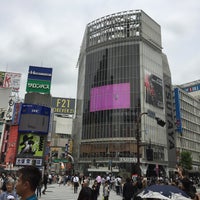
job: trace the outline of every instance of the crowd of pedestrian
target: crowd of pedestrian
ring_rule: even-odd
[[[147,186],[158,184],[171,185],[175,186],[179,188],[187,194],[191,199],[196,200],[200,200],[200,196],[197,192],[195,185],[193,181],[189,179],[182,169],[178,169],[178,175],[175,179],[171,179],[164,177],[151,177],[149,178],[137,176],[127,177],[122,177],[119,175],[99,175],[95,177],[81,175],[77,173],[73,175],[57,175],[49,174],[45,171],[42,176],[41,171],[36,167],[32,166],[28,166],[18,170],[17,174],[9,174],[2,173],[0,176],[0,200],[36,200],[42,196],[40,195],[46,195],[47,185],[54,183],[65,186],[69,186],[73,187],[73,192],[78,194],[78,200],[99,200],[97,199],[109,200],[110,195],[112,190],[124,200],[138,200],[142,198],[138,194],[142,192]]]

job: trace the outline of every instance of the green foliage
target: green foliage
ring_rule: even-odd
[[[192,159],[191,152],[186,151],[182,151],[184,152],[181,152],[181,162],[180,163],[183,169],[187,170],[191,170],[192,168]]]

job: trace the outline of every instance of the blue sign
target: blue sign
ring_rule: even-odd
[[[37,80],[46,80],[51,81],[52,77],[52,68],[39,67],[35,66],[29,66],[28,79]]]
[[[182,133],[182,125],[181,114],[180,105],[179,90],[180,89],[176,88],[174,89],[175,97],[175,103],[176,117],[176,123],[177,131],[180,133]]]
[[[19,129],[18,131],[24,133],[37,133],[48,134],[49,129],[49,125],[50,119],[51,109],[48,107],[32,104],[22,104],[22,106],[20,118]]]
[[[21,114],[34,114],[43,115],[50,116],[51,110],[49,107],[42,106],[34,104],[24,104],[22,105]]]
[[[200,90],[200,84],[196,85],[190,86],[182,89],[185,91],[188,92],[188,93],[193,92]]]

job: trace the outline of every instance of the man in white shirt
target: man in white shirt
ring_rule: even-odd
[[[78,193],[77,192],[79,185],[79,178],[76,174],[73,178],[74,189],[74,193]]]

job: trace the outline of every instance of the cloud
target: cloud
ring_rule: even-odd
[[[125,1],[117,0],[75,0],[71,1],[61,0],[31,0],[11,1],[1,1],[0,12],[0,24],[1,28],[0,35],[0,71],[5,71],[18,72],[22,73],[21,88],[20,95],[24,96],[29,65],[53,67],[52,90],[52,95],[66,97],[76,97],[76,90],[78,70],[76,67],[80,48],[86,25],[90,22],[98,18],[118,12],[129,10],[141,9],[154,19],[161,27],[162,35],[163,51],[167,54],[174,83],[184,83],[198,78],[200,61],[199,56],[200,52],[198,43],[199,39],[200,21],[200,4],[199,0],[192,0],[189,2],[185,0],[172,2],[156,0],[152,1],[146,0],[123,0]]]

